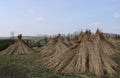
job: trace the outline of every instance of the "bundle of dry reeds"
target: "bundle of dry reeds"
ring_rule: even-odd
[[[68,50],[68,46],[66,45],[65,44],[63,40],[61,39],[61,35],[59,33],[59,35],[53,38],[48,41],[47,46],[45,46],[43,50],[42,49],[41,53],[43,56],[49,58],[47,57],[51,56],[49,57],[54,56],[65,51],[67,48]]]
[[[25,43],[22,39],[22,35],[20,34],[18,37],[18,38],[15,43],[6,49],[1,52],[0,51],[0,55],[18,55],[29,54],[36,53],[33,49],[26,45]]]
[[[49,68],[55,71],[56,72],[61,72],[67,74],[77,73],[76,74],[82,73],[86,73],[86,72],[90,73],[94,73],[97,77],[101,78],[104,74],[105,73],[107,73],[111,75],[115,73],[116,73],[114,69],[115,68],[118,66],[108,55],[110,54],[106,51],[110,51],[108,50],[109,45],[112,46],[106,41],[105,41],[104,37],[102,35],[99,31],[98,29],[95,35],[93,40],[93,38],[91,38],[91,33],[88,29],[83,35],[83,36],[80,41],[76,43],[77,44],[71,46],[70,48],[65,51],[64,49],[63,52],[55,55],[53,57],[51,53],[51,55],[52,57],[43,61],[43,65],[44,65]],[[107,49],[103,48],[106,47],[107,47]],[[111,51],[110,55],[112,53]],[[101,46],[104,45],[106,46]]]
[[[104,37],[103,33],[99,31],[99,30],[98,28],[94,36],[93,41],[94,39],[94,44],[98,47],[102,49],[105,54],[109,55],[113,55],[119,52],[115,49],[115,45],[109,41]]]
[[[66,38],[65,36],[63,41],[66,46],[71,47],[69,46],[73,45],[74,42],[67,36]]]

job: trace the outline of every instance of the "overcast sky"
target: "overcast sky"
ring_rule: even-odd
[[[105,32],[117,33],[120,34],[120,0],[0,0],[0,36],[10,36],[10,32],[13,31],[15,32],[15,36],[16,35],[20,33],[23,33],[23,35],[37,35],[46,34],[50,35],[59,33],[63,33],[67,34],[68,33],[72,33],[76,31],[88,29],[88,28],[94,31],[98,28]]]

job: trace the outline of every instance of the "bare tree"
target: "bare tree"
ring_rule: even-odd
[[[16,32],[12,31],[9,33],[11,34],[11,38],[14,39],[14,35],[15,33]]]

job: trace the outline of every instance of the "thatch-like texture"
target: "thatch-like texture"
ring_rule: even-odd
[[[108,55],[113,55],[119,52],[115,49],[115,45],[111,42],[107,40],[104,36],[102,32],[100,32],[97,28],[97,31],[96,31],[93,41],[94,39],[95,46],[99,47],[100,49],[101,47],[101,51],[102,49],[104,53]]]
[[[113,44],[114,46],[118,46],[116,45],[117,39],[110,37],[106,39]]]
[[[65,45],[69,47],[75,43],[68,37],[65,37],[63,41]]]
[[[104,74],[105,73],[107,73],[111,75],[114,73],[117,73],[113,69],[117,67],[117,64],[108,56],[104,53],[104,49],[100,48],[102,47],[97,46],[98,42],[96,45],[95,41],[91,40],[91,35],[90,31],[86,31],[80,42],[76,43],[76,45],[73,45],[70,49],[66,51],[61,54],[59,54],[55,56],[50,59],[45,60],[42,64],[49,68],[55,71],[56,72],[61,72],[67,74],[77,73],[76,74],[82,73],[86,73],[86,72],[90,73],[94,73],[96,76],[101,78]]]
[[[83,37],[84,33],[85,32],[81,31],[79,37],[79,42]]]
[[[6,49],[1,52],[0,51],[0,55],[18,55],[29,54],[36,53],[33,49],[26,45],[24,41],[22,39],[22,35],[19,35],[18,38],[15,43]]]
[[[63,40],[61,39],[61,35],[59,34],[58,36],[49,40],[47,44],[43,49],[41,52],[41,53],[43,56],[48,58],[50,56],[54,56],[65,51],[67,48],[68,50],[68,46],[66,45],[65,44]]]

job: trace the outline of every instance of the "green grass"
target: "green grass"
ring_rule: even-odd
[[[4,56],[0,57],[0,78],[97,78],[94,75],[90,74],[83,74],[75,75],[77,74],[70,75],[66,75],[59,73],[57,74],[41,65],[39,61],[41,59],[41,55],[38,53],[36,54],[29,55],[25,55],[9,56]],[[120,66],[120,54],[113,56],[113,58]],[[114,78],[120,78],[120,67],[119,67],[116,69],[117,73]],[[120,52],[120,43],[117,43],[117,47],[116,47]],[[104,78],[110,78],[109,75],[105,75]],[[41,49],[37,49],[37,51],[41,51]]]

